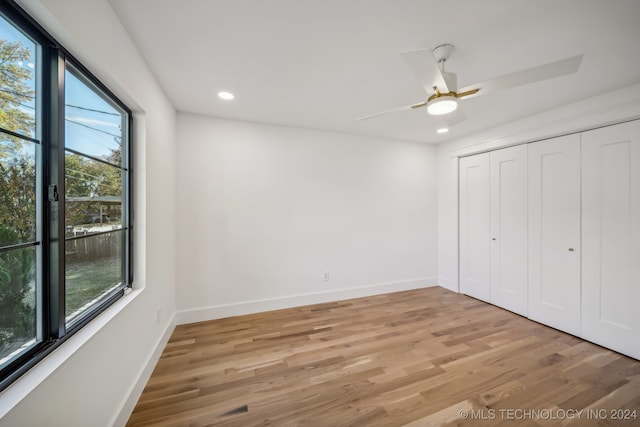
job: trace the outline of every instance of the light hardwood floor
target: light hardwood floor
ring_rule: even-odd
[[[128,426],[252,426],[256,425],[291,426],[435,426],[444,425],[469,426],[521,425],[526,426],[640,426],[640,362],[469,297],[436,287],[177,326],[129,420]]]

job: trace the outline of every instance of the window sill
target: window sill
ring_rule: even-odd
[[[0,400],[2,404],[0,408],[0,420],[55,371],[67,360],[115,317],[144,291],[143,287],[134,290],[120,298],[103,312],[82,328],[16,381],[0,393]]]

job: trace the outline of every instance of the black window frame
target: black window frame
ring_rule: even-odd
[[[132,288],[133,278],[133,235],[134,231],[133,194],[133,111],[123,102],[13,0],[0,0],[0,14],[40,45],[41,97],[41,154],[37,176],[39,181],[36,186],[41,207],[37,213],[37,222],[41,227],[40,257],[41,265],[36,267],[40,293],[38,300],[41,312],[37,316],[36,329],[41,331],[41,339],[27,351],[22,353],[0,370],[0,391],[5,389],[110,306]],[[108,297],[86,311],[79,320],[68,326],[65,321],[65,144],[65,96],[64,75],[67,64],[104,94],[126,114],[126,130],[123,135],[128,141],[122,143],[124,178],[122,204],[122,229],[125,241],[123,256],[124,272],[122,286]],[[50,200],[54,185],[59,196],[57,201]]]

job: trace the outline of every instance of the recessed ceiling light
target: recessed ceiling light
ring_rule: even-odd
[[[441,128],[437,129],[437,133],[442,134],[446,133],[450,130],[448,128],[444,127],[445,128]]]
[[[235,97],[232,93],[224,91],[220,91],[222,92],[218,92],[218,97],[224,100],[233,100]]]

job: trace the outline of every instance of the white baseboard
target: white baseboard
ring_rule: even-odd
[[[443,287],[454,292],[459,292],[459,290],[457,282],[451,279],[444,277],[440,277],[439,280],[439,285]]]
[[[178,325],[248,314],[314,304],[395,292],[439,285],[438,278],[434,276],[425,278],[399,282],[387,283],[304,294],[221,305],[178,311],[176,315],[176,324]]]
[[[113,421],[110,425],[116,427],[124,427],[132,413],[138,400],[152,373],[162,353],[166,346],[168,341],[176,326],[176,316],[174,315],[169,321],[164,332],[156,344],[154,349],[141,370],[136,381],[128,392],[119,412]]]

